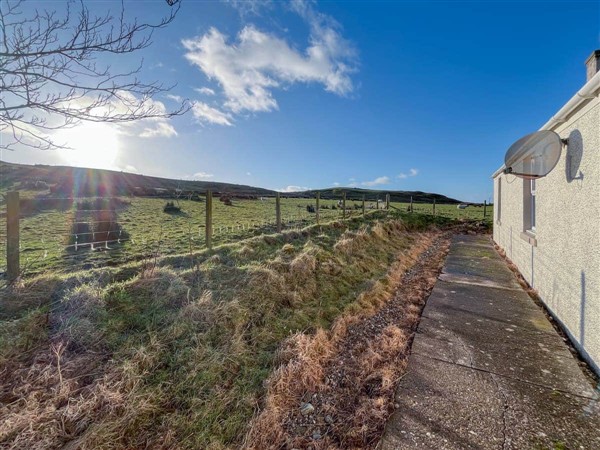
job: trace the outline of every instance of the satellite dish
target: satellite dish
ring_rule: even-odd
[[[505,156],[505,166],[504,173],[508,173],[525,178],[540,178],[545,176],[553,170],[560,158],[563,142],[558,134],[553,131],[543,130],[525,136],[514,143],[508,150]]]

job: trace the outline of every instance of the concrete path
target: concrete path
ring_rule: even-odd
[[[382,450],[403,449],[600,449],[600,406],[598,392],[589,378],[585,376],[563,340],[553,328],[542,311],[520,287],[512,273],[493,248],[490,237],[461,235],[454,238],[442,273],[426,305],[413,345],[407,373],[401,381],[397,393],[397,408],[387,425],[383,438],[378,448]]]

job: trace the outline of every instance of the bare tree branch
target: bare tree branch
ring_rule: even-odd
[[[117,15],[110,11],[103,15],[92,14],[82,1],[65,1],[66,7],[63,12],[43,10],[25,10],[23,0],[0,0],[0,144],[0,148],[12,149],[19,144],[41,149],[59,148],[64,146],[53,141],[49,131],[72,126],[82,121],[122,123],[154,118],[168,118],[189,111],[189,105],[185,100],[175,110],[167,111],[162,103],[152,100],[158,95],[172,88],[156,81],[146,83],[137,78],[143,62],[131,71],[112,73],[110,64],[98,60],[104,55],[123,55],[137,52],[151,45],[154,31],[167,27],[175,18],[180,8],[179,0],[166,0],[170,12],[156,23],[140,23],[137,18],[127,20],[123,1]]]

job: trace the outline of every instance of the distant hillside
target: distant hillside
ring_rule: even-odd
[[[461,201],[439,194],[422,192],[423,191],[398,191],[376,190],[353,188],[334,188],[318,190],[313,190],[295,193],[299,196],[315,197],[316,192],[321,192],[321,198],[328,199],[339,198],[345,190],[348,200],[361,200],[364,195],[369,200],[373,200],[379,198],[385,200],[385,194],[389,193],[391,201],[396,202],[410,202],[411,198],[417,203],[432,203],[434,199],[438,204],[457,204]]]
[[[226,193],[236,196],[274,196],[276,191],[250,186],[208,181],[177,180],[109,170],[78,168],[65,166],[32,165],[14,164],[0,161],[0,189],[35,189],[35,182],[41,182],[47,184],[52,193],[59,196],[94,196],[117,195],[153,195],[168,194],[178,189],[183,191],[202,193],[209,189],[217,194]]]
[[[203,194],[208,188],[218,195],[225,193],[237,197],[270,197],[276,195],[275,191],[251,186],[208,181],[177,180],[109,170],[78,168],[67,166],[29,165],[8,163],[0,161],[0,190],[16,189],[27,190],[39,190],[61,197],[106,196],[114,195],[171,196],[178,190],[188,193]],[[364,194],[369,201],[379,198],[384,199],[386,193],[390,193],[391,200],[397,202],[409,202],[412,196],[414,203],[432,203],[434,199],[439,203],[460,203],[459,201],[443,195],[418,191],[389,191],[339,187],[282,194],[286,197],[307,197],[314,198],[316,192],[320,192],[323,199],[339,199],[345,190],[348,200],[361,200]]]

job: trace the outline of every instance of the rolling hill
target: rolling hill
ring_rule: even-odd
[[[363,196],[370,200],[377,198],[385,199],[385,194],[389,193],[391,202],[410,202],[412,196],[414,203],[432,203],[434,199],[438,204],[457,204],[461,201],[440,194],[417,191],[404,191],[382,190],[376,190],[355,188],[337,187],[317,190],[312,190],[295,193],[298,196],[314,197],[317,192],[321,192],[321,198],[326,199],[339,199],[343,192],[346,192],[347,199],[352,200],[361,200]]]
[[[182,180],[163,178],[131,173],[100,169],[91,169],[66,166],[33,165],[17,164],[0,161],[0,190],[4,191],[13,189],[28,190],[49,190],[52,195],[63,197],[103,196],[118,195],[160,196],[170,196],[178,190],[190,193],[204,193],[208,188],[217,195],[226,194],[237,197],[270,197],[275,195],[276,191],[257,187],[210,181]],[[412,198],[415,203],[432,203],[434,199],[438,203],[456,204],[460,201],[440,194],[417,191],[395,191],[337,187],[282,194],[286,197],[300,197],[313,198],[318,191],[323,199],[339,199],[345,190],[348,200],[361,200],[364,194],[368,200],[383,198],[388,192],[393,202],[408,202]]]
[[[163,178],[110,170],[79,168],[67,166],[32,165],[16,164],[0,161],[0,189],[4,190],[13,189],[27,189],[34,186],[36,182],[42,182],[49,186],[52,193],[61,196],[93,196],[116,195],[158,195],[173,192],[179,189],[183,191],[202,193],[209,189],[216,193],[226,193],[236,196],[274,196],[276,191],[250,186],[208,181],[180,180]]]

